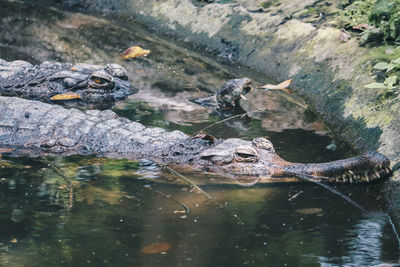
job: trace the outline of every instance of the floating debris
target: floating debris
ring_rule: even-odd
[[[55,95],[49,99],[55,101],[62,100],[67,100],[80,99],[82,98],[81,95],[77,94],[73,92],[69,92],[61,94],[59,94]]]
[[[142,248],[141,252],[144,254],[153,254],[165,252],[169,250],[170,250],[171,247],[169,243],[164,242],[160,242],[158,243],[153,243],[143,248]]]
[[[288,79],[276,85],[268,84],[259,87],[257,88],[262,88],[268,90],[282,90],[290,94],[293,94],[293,91],[289,89],[286,88],[291,84],[292,80],[293,79]]]
[[[147,56],[150,52],[150,50],[146,50],[142,48],[139,46],[132,46],[127,49],[121,54],[121,58],[122,60],[126,60],[132,58],[134,58],[142,56]]]

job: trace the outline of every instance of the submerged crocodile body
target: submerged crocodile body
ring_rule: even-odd
[[[137,159],[147,158],[161,164],[216,174],[235,179],[256,181],[269,180],[271,176],[282,177],[289,176],[314,178],[325,181],[348,182],[367,182],[387,176],[390,172],[390,162],[385,156],[377,152],[368,152],[358,157],[318,164],[309,164],[291,163],[284,160],[277,155],[271,142],[264,138],[257,138],[252,141],[247,141],[235,138],[223,140],[217,140],[209,135],[201,134],[194,137],[190,137],[179,131],[168,132],[160,128],[146,127],[139,123],[118,117],[114,112],[107,110],[103,111],[95,110],[80,111],[76,109],[67,109],[58,105],[54,105],[15,97],[6,97],[0,96],[0,147],[14,148],[11,156],[21,156],[91,154],[110,157]]]
[[[18,60],[11,62],[0,59],[0,94],[6,96],[16,96],[29,99],[39,100],[43,102],[48,102],[62,104],[71,107],[98,108],[104,109],[109,107],[116,101],[124,99],[129,95],[137,91],[130,86],[126,70],[121,66],[117,64],[108,64],[104,66],[80,63],[77,64],[44,62],[39,65],[33,65],[25,61]]]

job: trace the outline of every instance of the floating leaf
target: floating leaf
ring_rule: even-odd
[[[152,254],[164,252],[169,250],[170,248],[170,244],[165,242],[160,242],[158,243],[153,243],[143,248],[141,251],[144,254]]]
[[[289,80],[284,81],[276,85],[268,84],[267,84],[263,86],[258,87],[261,88],[268,90],[282,90],[290,94],[294,93],[293,92],[292,90],[286,88],[291,84],[292,80],[293,79],[289,79]]]
[[[384,83],[378,83],[374,82],[369,84],[364,85],[365,88],[378,89],[388,88],[387,87]]]
[[[139,46],[132,46],[127,49],[121,54],[121,58],[122,60],[126,60],[132,58],[140,57],[141,56],[145,56],[149,54],[150,52],[150,50],[145,50]]]
[[[306,215],[314,214],[317,215],[321,215],[323,214],[323,210],[320,208],[306,208],[302,209],[298,209],[294,211],[297,213],[298,213]]]
[[[66,93],[60,94],[54,95],[54,96],[49,99],[51,100],[66,100],[81,99],[82,97],[80,95],[73,92],[68,92]]]
[[[14,238],[10,240],[10,243],[16,243],[19,241],[15,238]]]

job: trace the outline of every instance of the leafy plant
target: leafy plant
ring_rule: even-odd
[[[387,95],[389,93],[398,93],[400,76],[400,58],[396,58],[398,59],[391,60],[388,64],[388,62],[380,62],[376,64],[375,64],[373,68],[377,70],[385,71],[385,78],[383,82],[375,82],[368,84],[364,85],[365,88],[379,89],[383,89],[384,91],[384,95]]]
[[[339,18],[345,27],[362,31],[361,36],[362,39],[367,42],[371,41],[386,42],[400,42],[400,1],[396,0],[357,0],[355,1],[349,0],[342,6],[344,7],[340,14]]]

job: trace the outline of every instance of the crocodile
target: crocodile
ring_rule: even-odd
[[[223,84],[221,88],[216,92],[210,96],[193,100],[193,102],[216,111],[221,111],[227,110],[238,109],[242,110],[240,104],[240,99],[246,99],[245,95],[252,91],[254,89],[251,85],[251,79],[247,78],[240,78],[236,79],[232,79]]]
[[[134,160],[146,159],[181,170],[198,171],[242,181],[274,181],[284,181],[288,177],[304,178],[330,182],[371,182],[388,176],[391,172],[389,158],[375,151],[370,151],[356,157],[324,163],[305,164],[288,162],[277,155],[272,143],[267,139],[261,137],[250,141],[236,138],[222,139],[217,139],[207,134],[199,134],[193,137],[187,135],[177,130],[169,132],[163,129],[155,127],[146,127],[139,123],[120,117],[110,110],[81,110],[15,97],[0,96],[0,148],[9,148],[9,156],[64,156],[76,154],[93,155],[117,158],[126,158]]]
[[[0,94],[6,96],[14,96],[65,105],[71,107],[107,109],[116,101],[125,99],[129,95],[138,91],[129,83],[126,70],[121,66],[117,64],[108,64],[104,66],[81,63],[75,64],[54,62],[56,63],[46,61],[39,65],[33,65],[26,61],[18,60],[10,62],[0,59]]]

